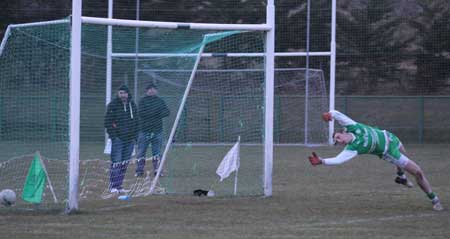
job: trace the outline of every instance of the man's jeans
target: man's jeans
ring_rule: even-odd
[[[111,139],[112,144],[111,149],[111,157],[110,180],[110,189],[114,188],[119,189],[121,188],[125,175],[134,147],[134,141],[129,142],[125,142],[118,138]]]
[[[138,141],[137,160],[136,175],[143,175],[144,171],[145,161],[147,149],[151,143],[152,157],[152,161],[154,172],[158,170],[162,144],[162,132],[156,133],[143,132],[139,132]]]

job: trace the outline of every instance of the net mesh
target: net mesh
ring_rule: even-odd
[[[172,53],[176,55],[168,56],[161,55],[118,60],[132,63],[128,71],[137,75],[136,92],[145,93],[144,87],[150,83],[156,84],[158,96],[162,98],[170,112],[169,116],[163,118],[163,130],[161,135],[153,131],[144,132],[150,144],[146,157],[145,175],[154,175],[156,167],[155,159],[161,160],[166,147],[170,147],[167,153],[162,177],[160,179],[160,186],[166,193],[183,194],[191,194],[194,189],[216,190],[217,195],[231,195],[233,181],[227,181],[216,185],[217,177],[215,171],[220,161],[240,135],[244,144],[254,144],[254,146],[241,147],[242,160],[239,179],[239,194],[248,195],[257,195],[262,193],[263,133],[263,103],[264,85],[263,58],[235,57],[226,57],[224,53],[263,53],[263,34],[251,32],[237,34],[237,32],[214,33],[185,30],[183,34],[178,30],[165,30],[156,37],[157,42],[173,42],[173,46],[167,48],[162,44],[158,43],[146,45],[139,45],[139,52],[150,53]],[[209,56],[201,58],[184,106],[180,109],[181,102],[198,56],[199,44],[206,40],[208,43],[202,53],[214,53]],[[174,125],[176,128],[171,144],[166,144]],[[182,112],[176,126],[175,119],[179,109]],[[162,147],[158,149],[158,137],[162,137]],[[155,49],[156,44],[161,44],[165,48]],[[153,39],[140,39],[139,42],[148,42]],[[140,118],[142,126],[147,119]],[[204,34],[214,34],[206,39]],[[146,106],[139,104],[141,110]],[[140,32],[143,36],[149,33]],[[131,74],[129,81],[135,76]],[[150,106],[149,111],[155,110]],[[158,116],[151,119],[158,120]]]
[[[326,145],[328,140],[328,124],[320,120],[322,112],[328,112],[328,100],[324,75],[322,70],[315,69],[293,68],[287,68],[285,69],[277,69],[275,72],[275,98],[274,141],[280,144]]]
[[[0,57],[0,88],[2,92],[0,99],[0,175],[1,188],[9,188],[17,192],[17,205],[34,207],[39,206],[45,208],[59,205],[55,203],[49,190],[49,183],[44,191],[42,204],[33,205],[25,204],[21,199],[22,191],[33,157],[34,152],[39,151],[46,156],[42,159],[54,184],[54,191],[59,202],[63,202],[67,194],[66,180],[67,174],[67,167],[66,160],[68,156],[67,150],[68,140],[68,111],[69,97],[68,93],[69,81],[69,41],[70,37],[68,24],[48,24],[40,26],[11,27]]]
[[[80,200],[108,199],[116,195],[110,193],[115,181],[120,180],[119,189],[129,189],[132,196],[142,196],[148,194],[156,163],[160,162],[166,147],[170,147],[156,193],[189,194],[196,189],[216,190],[217,195],[231,195],[234,182],[231,178],[218,185],[215,170],[224,156],[240,135],[242,143],[238,190],[239,195],[262,195],[264,91],[264,57],[227,56],[227,53],[264,53],[264,34],[256,32],[233,32],[201,31],[182,29],[173,30],[124,27],[113,27],[113,53],[131,53],[132,57],[112,56],[112,103],[116,97],[120,85],[127,85],[136,109],[127,105],[122,110],[143,124],[145,112],[139,111],[149,83],[155,85],[158,97],[162,99],[170,114],[159,118],[162,122],[161,131],[148,131],[149,146],[142,161],[138,156],[142,156],[141,135],[127,128],[135,152],[128,158],[125,154],[111,162],[111,155],[104,154],[105,140],[107,26],[83,24],[82,33],[82,59],[80,113]],[[0,57],[0,89],[7,94],[0,95],[1,188],[11,188],[18,194],[17,207],[61,208],[66,201],[68,180],[67,166],[69,139],[69,102],[70,28],[69,21],[39,25],[19,26],[11,27]],[[53,187],[46,183],[42,201],[38,204],[29,204],[21,199],[23,187],[34,155],[38,150]],[[184,108],[180,106],[201,47],[206,55],[201,57]],[[146,162],[141,174],[136,176],[139,161]],[[169,143],[169,135],[175,126],[173,140]],[[151,116],[160,114],[150,106]],[[179,110],[181,118],[174,123]],[[121,127],[120,119],[115,122],[117,127]],[[122,144],[128,144],[128,139],[122,139]],[[117,142],[113,140],[113,154]],[[140,126],[138,131],[147,131]],[[55,204],[54,194],[58,200]]]

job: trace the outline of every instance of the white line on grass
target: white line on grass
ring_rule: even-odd
[[[107,207],[96,209],[92,210],[94,211],[105,211],[118,210],[126,208],[128,208],[136,206],[135,204],[126,204],[128,205],[116,206]]]
[[[429,213],[425,214],[420,214],[400,215],[387,217],[373,218],[365,218],[349,220],[338,221],[322,222],[303,224],[303,226],[308,227],[318,227],[327,226],[342,225],[351,224],[372,222],[381,221],[392,221],[405,219],[409,218],[428,217],[433,216],[437,216],[440,214],[436,213]]]

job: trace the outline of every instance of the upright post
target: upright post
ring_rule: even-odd
[[[304,122],[304,144],[307,145],[308,143],[308,131],[309,125],[308,127],[308,122],[309,114],[308,116],[309,98],[309,65],[310,45],[310,0],[307,0],[307,18],[306,25],[307,23],[306,40],[306,61],[305,82],[305,98],[304,117],[305,115]]]
[[[235,173],[234,186],[234,193],[235,197],[237,195],[238,179],[238,174],[240,163],[240,138],[241,138],[239,134],[238,139],[238,152],[237,161],[237,165]]]
[[[273,139],[274,99],[274,81],[275,39],[275,11],[274,0],[268,0],[266,14],[266,22],[271,28],[266,34],[266,47],[265,70],[265,132],[264,143],[265,147],[264,152],[264,191],[265,196],[272,196],[272,181],[273,159]]]
[[[110,103],[112,95],[112,43],[112,26],[108,24],[107,39],[107,47],[106,76],[106,99],[105,101],[106,105]],[[108,19],[112,19],[113,15],[113,0],[108,0]]]
[[[78,209],[78,189],[79,167],[79,148],[80,110],[80,83],[81,61],[81,24],[82,4],[82,0],[72,0],[72,17],[71,40],[70,76],[70,137],[69,160],[69,182],[68,203],[66,211],[68,213]]]
[[[105,105],[107,105],[111,102],[112,94],[112,26],[108,24],[107,33],[107,45],[106,66],[106,94]],[[108,18],[112,20],[113,14],[113,0],[108,0]],[[105,148],[108,144],[107,142],[108,140],[108,136],[105,130]]]
[[[139,61],[138,57],[139,51],[139,32],[140,32],[138,27],[136,27],[135,32],[135,57],[134,76],[134,96],[137,101],[138,99],[138,75]],[[136,20],[140,20],[140,0],[137,0],[136,3]]]
[[[331,50],[330,59],[330,83],[329,104],[329,109],[334,111],[335,107],[335,82],[336,48],[336,41],[335,43],[336,35],[336,0],[332,0],[332,9],[331,30],[331,35],[330,52]],[[333,140],[332,137],[334,130],[334,121],[330,121],[329,124],[329,145],[333,144]]]

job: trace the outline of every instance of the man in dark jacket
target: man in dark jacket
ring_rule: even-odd
[[[122,85],[118,90],[117,97],[108,104],[104,121],[104,125],[112,142],[111,151],[110,185],[109,186],[111,193],[121,193],[125,192],[122,187],[122,184],[126,171],[129,162],[133,151],[138,131],[138,122],[137,107],[133,100],[128,87],[126,85]]]
[[[150,143],[152,148],[152,162],[155,176],[158,169],[161,155],[161,150],[163,138],[162,131],[163,133],[163,123],[162,119],[169,116],[170,112],[164,100],[157,95],[157,87],[151,82],[146,88],[146,94],[139,102],[139,111],[140,129],[138,139],[137,161],[136,176],[143,176],[144,173],[145,159],[147,149]]]

